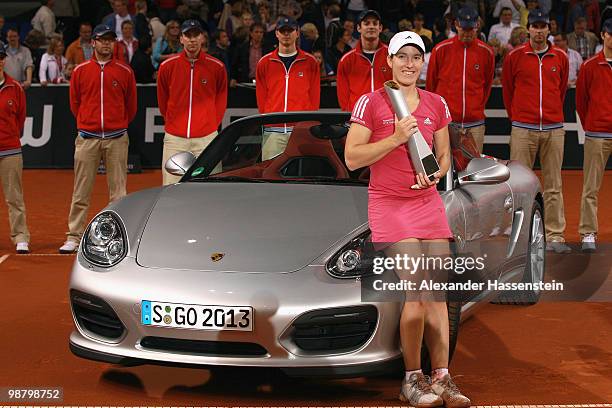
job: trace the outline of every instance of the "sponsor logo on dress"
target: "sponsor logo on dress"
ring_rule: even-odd
[[[429,125],[433,124],[432,123],[432,122],[428,116],[424,121],[424,124]]]

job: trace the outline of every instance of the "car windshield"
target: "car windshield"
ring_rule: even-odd
[[[206,182],[272,182],[295,183],[350,184],[367,186],[369,178],[368,168],[350,171],[344,163],[344,146],[349,124],[347,113],[328,114],[317,112],[306,114],[284,114],[262,115],[237,120],[224,129],[197,159],[195,163],[184,176],[183,181]]]

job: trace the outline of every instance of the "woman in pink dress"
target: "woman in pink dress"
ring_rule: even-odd
[[[452,237],[444,206],[435,186],[451,166],[448,127],[452,117],[442,96],[416,88],[416,84],[423,64],[425,47],[421,38],[413,32],[405,31],[395,35],[390,42],[387,61],[392,70],[394,81],[399,84],[412,115],[398,121],[384,88],[362,96],[353,109],[345,150],[345,161],[350,170],[370,166],[368,214],[373,243],[385,248],[386,257],[404,256],[427,257],[449,253],[448,242]],[[400,336],[406,375],[401,388],[400,399],[417,407],[432,407],[444,405],[448,407],[469,407],[471,401],[461,394],[448,373],[449,339],[449,325],[446,303],[441,301],[427,301],[410,299],[405,300],[400,319]],[[432,182],[421,173],[417,174],[410,160],[406,144],[418,128],[430,147],[434,147],[440,169]],[[424,338],[430,353],[433,372],[431,381],[421,371],[421,345]]]

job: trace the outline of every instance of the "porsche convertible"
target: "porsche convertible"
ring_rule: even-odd
[[[123,365],[154,364],[173,365],[274,367],[296,376],[353,376],[372,375],[395,369],[401,363],[398,324],[402,302],[364,298],[363,283],[371,273],[367,208],[369,170],[349,171],[344,162],[344,143],[348,129],[348,113],[294,112],[251,116],[234,121],[222,131],[198,158],[187,152],[179,153],[165,163],[166,170],[183,178],[176,184],[136,192],[108,205],[89,224],[82,239],[72,271],[69,290],[71,310],[75,326],[68,342],[73,353],[82,358]],[[487,257],[486,268],[475,272],[482,278],[506,282],[542,282],[545,246],[542,191],[537,176],[522,164],[476,154],[472,142],[453,130],[451,137],[453,165],[438,187],[453,234],[454,256],[468,253]],[[455,346],[460,322],[486,301],[530,304],[538,301],[539,290],[516,292],[490,290],[486,287],[458,300],[448,300],[451,353]],[[262,155],[262,146],[273,131],[283,138],[275,153]]]

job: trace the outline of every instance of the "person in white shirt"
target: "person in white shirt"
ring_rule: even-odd
[[[65,83],[64,70],[67,64],[67,59],[63,56],[64,46],[61,36],[57,35],[51,37],[48,48],[47,53],[43,54],[40,64],[39,75],[41,86],[47,86],[48,83]]]
[[[498,0],[498,1],[493,12],[493,17],[499,17],[501,13],[505,8],[509,8],[512,13],[512,22],[516,24],[520,24],[521,16],[519,11],[520,7],[526,7],[526,6],[523,0],[516,0],[516,3],[519,8],[515,7],[512,0]]]
[[[505,7],[501,10],[500,19],[500,23],[493,25],[490,30],[489,35],[489,40],[494,39],[498,39],[502,45],[508,44],[513,29],[519,26],[519,24],[512,21],[513,15],[512,11],[509,7]]]
[[[118,39],[122,39],[122,23],[128,20],[132,20],[132,16],[128,12],[128,0],[111,0],[111,4],[113,8],[114,13],[110,15],[105,19],[104,18],[103,24],[109,26],[114,30],[116,35]],[[138,33],[135,32],[135,36],[138,37]]]
[[[43,33],[47,40],[56,29],[56,19],[54,14],[51,9],[56,1],[54,0],[40,0],[41,6],[36,13],[31,21],[32,27],[37,30]]]
[[[572,49],[568,47],[567,35],[564,33],[557,33],[554,37],[554,42],[555,46],[559,47],[568,55],[569,63],[569,71],[568,84],[573,86],[576,82],[579,70],[583,62],[582,56],[577,51]]]

